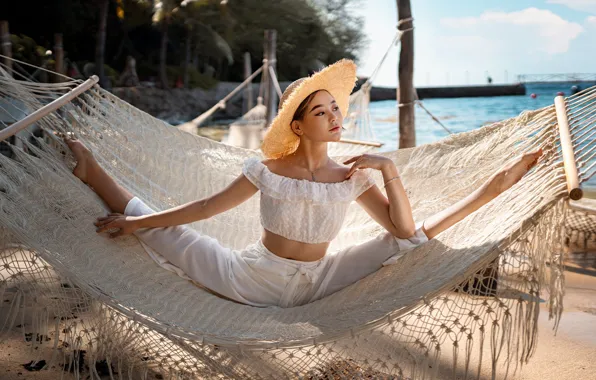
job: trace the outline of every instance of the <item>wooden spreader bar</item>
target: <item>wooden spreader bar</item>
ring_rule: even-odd
[[[39,109],[28,115],[24,118],[14,123],[8,127],[0,131],[0,142],[14,135],[20,131],[63,106],[98,83],[99,79],[98,77],[94,75],[70,91]]]
[[[580,187],[579,182],[578,171],[572,144],[565,99],[563,96],[557,96],[554,101],[558,124],[558,128],[560,137],[565,173],[567,181],[567,185],[569,196],[572,200],[580,200],[583,196],[583,191]]]

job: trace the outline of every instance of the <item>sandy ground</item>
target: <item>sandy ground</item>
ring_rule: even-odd
[[[525,380],[539,380],[560,379],[565,380],[596,379],[596,267],[583,268],[569,263],[566,273],[565,311],[556,336],[552,329],[553,324],[548,319],[548,312],[543,304],[539,322],[540,327],[538,345],[535,355],[523,369],[510,379]],[[23,365],[37,359],[49,360],[53,355],[49,347],[41,347],[35,350],[31,349],[31,343],[25,342],[20,329],[14,329],[0,345],[0,380],[50,380],[59,379],[70,380],[75,378],[71,373],[62,373],[59,365],[39,371],[26,370]],[[481,379],[491,379],[490,365],[488,362],[484,362]],[[497,370],[497,380],[505,377],[505,367]],[[452,379],[451,370],[441,374],[440,379]],[[160,379],[160,376],[152,375],[149,379]],[[109,380],[109,375],[101,377]],[[57,362],[62,363],[60,356]],[[484,357],[489,357],[488,352]]]
[[[539,320],[539,335],[536,353],[530,361],[513,379],[522,380],[548,380],[552,379],[571,380],[596,379],[596,268],[585,269],[570,264],[566,273],[566,293],[564,301],[565,310],[556,335],[552,329],[553,323],[548,320],[548,311],[543,303]],[[482,379],[491,379],[490,365],[485,362]],[[501,367],[497,373],[497,379],[502,379],[505,374],[505,369]]]

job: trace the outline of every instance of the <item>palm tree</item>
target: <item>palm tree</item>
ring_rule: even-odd
[[[214,16],[213,12],[209,12],[209,6],[220,2],[216,0],[202,0],[198,1],[194,0],[187,0],[180,3],[182,5],[176,14],[184,23],[186,31],[184,73],[184,86],[188,88],[189,74],[189,70],[191,62],[192,49],[193,41],[196,46],[203,44],[208,47],[207,51],[211,52],[215,56],[225,58],[229,64],[233,64],[233,56],[232,49],[224,38],[210,27],[206,22]],[[222,8],[226,5],[220,3]]]
[[[153,19],[153,23],[161,28],[161,35],[160,52],[159,77],[162,88],[168,88],[168,82],[166,68],[167,49],[168,39],[168,30],[173,14],[181,4],[181,0],[153,0],[153,6],[154,10]]]

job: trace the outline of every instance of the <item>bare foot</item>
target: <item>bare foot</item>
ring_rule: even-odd
[[[510,162],[502,169],[493,176],[489,181],[489,189],[493,192],[495,196],[505,191],[510,188],[516,183],[521,180],[524,175],[533,167],[537,164],[538,160],[542,154],[542,149],[539,149],[533,152],[526,153]]]
[[[67,137],[63,139],[73,153],[74,156],[77,162],[77,164],[73,171],[73,174],[80,179],[85,183],[88,183],[89,173],[92,169],[96,162],[91,152],[85,145],[78,140]]]

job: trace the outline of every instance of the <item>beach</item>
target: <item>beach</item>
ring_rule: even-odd
[[[539,380],[554,379],[569,380],[590,379],[596,372],[596,363],[593,359],[596,354],[596,270],[593,266],[584,268],[568,259],[566,274],[566,293],[564,301],[564,311],[556,336],[553,330],[553,321],[548,319],[548,310],[545,303],[541,303],[541,311],[539,319],[539,331],[537,349],[530,362],[514,375],[508,378],[518,380]],[[73,373],[62,373],[58,364],[50,368],[36,371],[26,370],[23,365],[35,360],[49,360],[52,356],[51,344],[46,344],[36,350],[31,350],[31,343],[24,341],[23,333],[20,328],[13,328],[0,346],[0,380],[52,380],[56,379],[75,380]],[[480,379],[491,379],[491,370],[488,350],[486,350]],[[439,379],[453,379],[450,363],[444,363]],[[507,371],[505,366],[501,365],[497,371],[496,379],[503,379]],[[458,367],[458,379],[463,379],[463,362]],[[150,374],[149,379],[160,379],[160,375]],[[589,255],[593,261],[596,256],[596,252]],[[101,379],[110,379],[109,375],[105,374]],[[59,353],[57,363],[61,363]],[[0,315],[1,321],[6,315]]]

